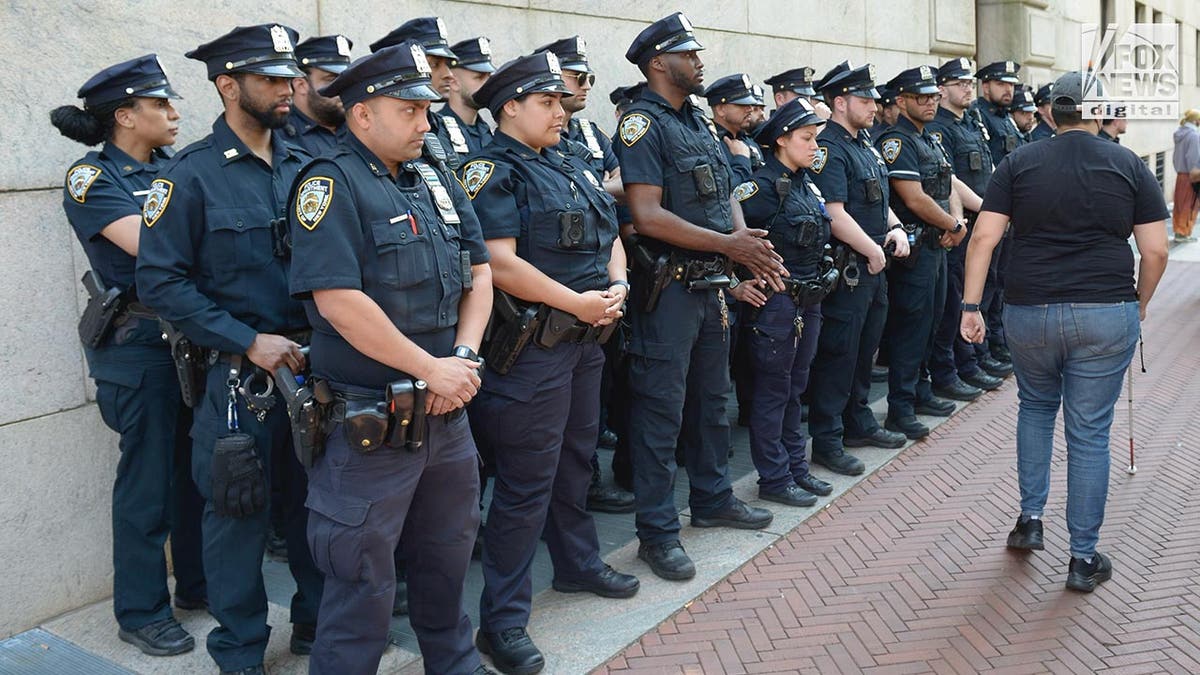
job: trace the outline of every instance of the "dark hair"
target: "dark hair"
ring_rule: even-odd
[[[115,127],[115,111],[122,108],[135,106],[134,98],[129,98],[87,109],[82,109],[73,105],[60,106],[50,112],[50,122],[66,137],[88,146],[93,146],[110,139]]]
[[[1080,126],[1083,120],[1082,111],[1065,111],[1052,109],[1051,114],[1056,126]]]

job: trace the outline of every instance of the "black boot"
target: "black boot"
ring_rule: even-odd
[[[545,664],[544,658],[523,627],[505,629],[498,632],[477,631],[476,646],[481,653],[491,656],[495,667],[506,675],[533,675],[541,671]]]

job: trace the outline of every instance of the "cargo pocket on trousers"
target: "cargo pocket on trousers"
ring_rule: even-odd
[[[370,508],[370,502],[361,498],[340,495],[310,487],[305,505],[311,512],[308,527],[308,542],[316,567],[326,575],[344,581],[356,581],[361,579],[364,565],[362,543],[364,536],[363,526]]]

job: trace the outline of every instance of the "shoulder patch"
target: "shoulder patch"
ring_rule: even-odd
[[[142,212],[144,225],[149,228],[153,227],[157,221],[165,211],[170,201],[174,185],[171,181],[159,178],[154,180],[151,184],[145,199]]]
[[[902,139],[895,137],[884,139],[880,147],[883,157],[889,164],[893,163],[899,156],[902,145]]]
[[[820,174],[826,163],[828,156],[828,146],[819,146],[815,153],[815,158],[810,168],[811,171],[816,174]]]
[[[334,188],[333,178],[322,176],[306,179],[297,190],[295,209],[296,218],[306,230],[313,231],[326,214],[330,205]]]
[[[754,181],[748,181],[740,184],[735,187],[732,192],[732,196],[740,202],[744,201],[758,192],[759,188],[757,183]]]
[[[492,175],[495,167],[494,163],[486,160],[475,160],[466,164],[462,170],[462,184],[469,198],[473,200]]]
[[[75,201],[81,204],[85,202],[87,191],[103,171],[95,166],[84,164],[79,164],[70,169],[67,176],[66,185],[68,192]]]
[[[621,139],[627,147],[631,147],[646,133],[650,126],[651,122],[650,118],[643,114],[639,113],[633,113],[626,115],[621,122],[619,132]]]
[[[942,132],[938,131],[931,131],[931,135],[938,143],[942,143],[943,137]]]

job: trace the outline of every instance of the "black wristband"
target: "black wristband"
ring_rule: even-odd
[[[481,360],[477,353],[473,349],[466,345],[457,345],[454,349],[452,353],[453,356],[477,363]]]
[[[980,305],[976,303],[965,303],[965,302],[961,304],[961,308],[962,312],[966,313],[975,312],[980,312]]]
[[[631,288],[631,284],[627,281],[622,279],[610,281],[609,288],[619,285],[624,287],[628,292]]]

